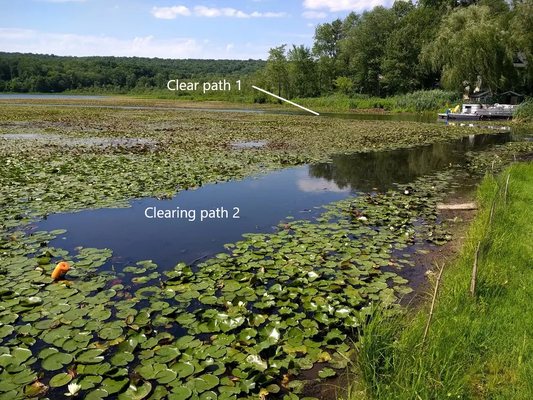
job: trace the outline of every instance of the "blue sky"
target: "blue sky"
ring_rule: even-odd
[[[9,51],[81,56],[92,55],[107,55],[172,58],[265,59],[269,48],[285,43],[311,45],[316,24],[344,16],[351,11],[361,12],[377,5],[390,6],[392,0],[179,0],[22,0],[14,1],[0,0],[2,15],[0,22],[0,51]]]

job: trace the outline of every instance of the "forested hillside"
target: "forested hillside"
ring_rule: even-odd
[[[423,90],[440,88],[459,94],[467,87],[472,91],[476,87],[496,93],[512,90],[529,96],[533,95],[533,0],[421,0],[415,4],[410,1],[396,1],[391,8],[377,7],[361,14],[351,13],[344,18],[316,26],[313,47],[283,44],[269,50],[267,62],[258,60],[177,60],[113,57],[62,57],[43,55],[0,53],[0,91],[27,92],[61,92],[66,90],[130,92],[156,91],[165,92],[168,79],[201,79],[237,77],[244,80],[243,92],[251,94],[250,81],[288,98],[316,97],[337,93],[350,97],[373,96],[386,97]],[[260,94],[254,93],[255,101],[267,101]]]
[[[183,79],[238,76],[250,74],[264,67],[265,62],[258,60],[201,60],[189,59],[181,60],[117,57],[61,57],[49,55],[45,55],[10,53],[0,53],[0,91],[23,92],[62,92],[66,90],[81,90],[86,89],[108,91],[122,91],[160,89],[166,88],[166,84],[169,79]]]

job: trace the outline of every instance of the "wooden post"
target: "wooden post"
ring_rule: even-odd
[[[510,172],[509,172],[506,180],[506,184],[504,194],[504,204],[506,204],[507,200],[507,196],[509,184],[510,176]]]
[[[478,258],[481,242],[479,240],[476,250],[474,258],[474,261],[473,265],[471,283],[470,288],[470,292],[472,296],[475,296],[476,285],[477,281],[478,259]]]
[[[429,313],[428,320],[425,327],[422,343],[422,347],[423,346],[426,340],[428,334],[431,321],[433,316],[436,299],[441,279],[442,273],[444,269],[444,264],[443,264],[440,269],[438,273],[437,278],[435,285],[434,291]]]

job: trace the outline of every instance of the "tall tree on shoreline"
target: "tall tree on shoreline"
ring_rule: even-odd
[[[288,91],[288,86],[289,82],[288,77],[288,64],[286,54],[286,44],[282,45],[269,50],[269,55],[266,66],[266,75],[271,86],[276,88],[278,96],[282,96],[282,89],[286,92]]]
[[[516,79],[516,71],[513,65],[514,53],[511,46],[509,31],[501,28],[504,23],[499,15],[495,15],[488,6],[479,6],[475,5],[464,8],[457,8],[446,17],[441,24],[434,40],[426,45],[423,51],[423,58],[434,71],[442,71],[442,83],[445,88],[452,90],[462,90],[465,83],[472,85],[481,77],[484,87],[495,91],[512,86],[512,82]]]

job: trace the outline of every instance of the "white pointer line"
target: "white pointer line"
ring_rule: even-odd
[[[257,90],[272,96],[276,98],[286,102],[290,104],[300,108],[315,115],[320,115],[319,113],[304,107],[286,99],[276,95],[272,93],[258,87],[252,85],[253,88]]]

